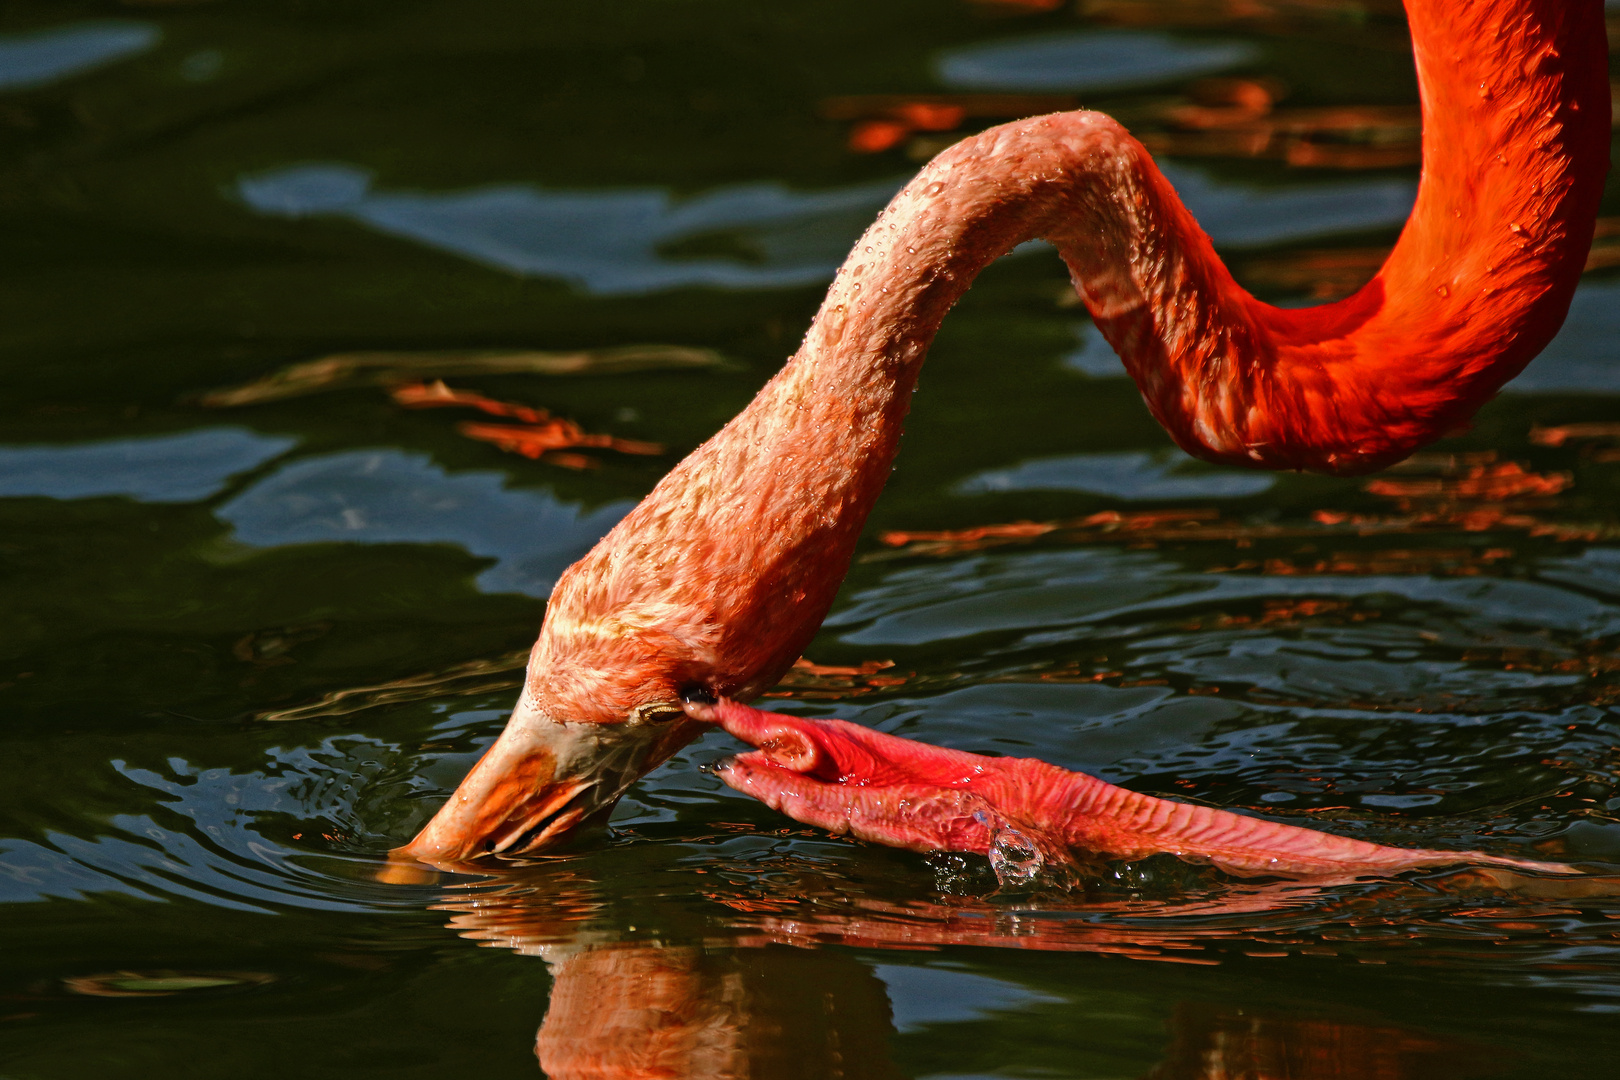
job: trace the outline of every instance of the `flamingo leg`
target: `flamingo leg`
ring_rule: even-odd
[[[1417,868],[1467,864],[1555,874],[1578,873],[1567,865],[1497,856],[1475,851],[1443,851],[1386,846],[1222,810],[1147,796],[1033,759],[993,758],[928,745],[837,720],[811,720],[763,712],[722,698],[714,704],[688,703],[691,718],[716,724],[758,749],[734,758],[715,770],[724,783],[800,821],[836,833],[907,849],[975,852],[989,856],[1003,878],[1028,879],[1042,866],[1065,863],[1073,850],[1127,860],[1165,852],[1241,875],[1263,874],[1305,878],[1383,876]]]

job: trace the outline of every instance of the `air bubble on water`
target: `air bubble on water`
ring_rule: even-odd
[[[1003,888],[1025,886],[1033,883],[1045,866],[1045,860],[1037,844],[1025,834],[1010,826],[1004,825],[995,834],[990,847],[989,858],[993,870]]]

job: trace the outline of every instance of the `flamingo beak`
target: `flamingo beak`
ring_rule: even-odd
[[[702,726],[688,719],[677,704],[639,707],[625,722],[609,724],[557,721],[541,714],[522,700],[498,740],[482,757],[447,802],[410,843],[391,852],[391,857],[451,868],[485,856],[509,856],[537,852],[556,845],[585,825],[605,818],[621,795],[636,781],[701,732]]]

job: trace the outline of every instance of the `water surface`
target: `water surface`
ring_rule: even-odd
[[[793,349],[844,250],[921,159],[995,120],[1076,103],[1108,110],[1142,133],[1240,276],[1276,303],[1306,304],[1344,289],[1339,269],[1392,243],[1416,189],[1408,113],[1416,98],[1404,26],[1390,3],[1007,2],[355,3],[338,5],[12,3],[0,25],[0,597],[0,1077],[523,1076],[644,1067],[661,1044],[668,1075],[955,1077],[1597,1077],[1613,1072],[1620,981],[1620,373],[1613,269],[1588,275],[1562,338],[1463,433],[1379,478],[1252,474],[1199,465],[1176,452],[1071,298],[1052,250],[1036,244],[991,268],[948,319],[923,379],[898,466],[831,619],[771,705],[983,753],[1039,757],[1125,785],[1388,843],[1477,849],[1578,863],[1593,875],[1578,887],[1462,869],[1327,887],[1235,879],[1166,858],[1092,867],[1080,888],[1001,891],[983,859],[911,855],[824,836],[732,794],[699,767],[737,749],[710,735],[637,785],[604,829],[568,851],[482,876],[379,882],[383,854],[419,828],[501,727],[555,577],[745,402]],[[205,406],[204,395],[332,354],[587,351],[640,343],[715,349],[725,362],[593,375],[456,374],[453,387],[530,405],[665,452],[529,459],[459,433],[471,413],[405,409],[365,381],[230,409]],[[1361,109],[1362,127],[1201,143],[1177,126],[1175,109],[1233,93],[1233,79],[1262,89],[1271,117]],[[908,125],[893,108],[920,95],[964,108],[954,127]]]

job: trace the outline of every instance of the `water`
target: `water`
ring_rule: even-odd
[[[700,767],[739,749],[718,735],[693,745],[631,791],[604,832],[496,876],[379,882],[381,855],[423,822],[500,728],[551,582],[676,461],[743,405],[798,341],[838,255],[918,161],[957,134],[885,120],[883,94],[1021,94],[1031,109],[1095,104],[1159,140],[1169,172],[1244,276],[1282,304],[1328,295],[1396,233],[1416,176],[1403,118],[1415,98],[1403,29],[1385,3],[1000,3],[379,4],[10,4],[0,22],[0,418],[0,1077],[533,1075],[609,1067],[712,1076],[1607,1076],[1619,1046],[1620,446],[1611,269],[1589,274],[1563,338],[1462,435],[1373,480],[1236,474],[1180,459],[1065,295],[1063,268],[1038,245],[992,268],[948,320],[923,379],[900,461],[832,618],[772,705],[983,753],[1036,756],[1132,787],[1388,842],[1573,860],[1593,873],[1577,885],[1465,869],[1327,887],[1234,879],[1169,858],[1076,867],[1060,889],[1033,844],[1006,835],[999,861],[912,855],[825,836],[734,795]],[[201,397],[331,353],[602,349],[645,343],[717,349],[726,363],[568,377],[452,374],[453,387],[545,407],[592,430],[671,447],[657,458],[592,451],[594,470],[523,458],[457,434],[464,412],[403,409],[370,384],[213,409]],[[1233,91],[1207,79],[1249,79],[1284,109],[1365,109],[1365,129],[1249,156],[1189,137],[1165,110]],[[852,134],[879,121],[886,150],[852,153]]]

